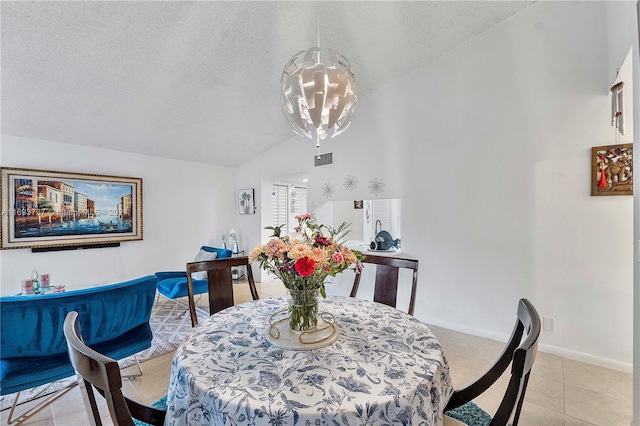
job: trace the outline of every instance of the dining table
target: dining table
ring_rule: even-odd
[[[444,408],[453,392],[449,368],[440,343],[427,325],[401,311],[383,304],[351,297],[329,296],[320,303],[321,318],[329,318],[326,323],[331,325],[331,338],[291,348],[286,341],[279,343],[279,332],[274,333],[274,315],[287,309],[287,297],[276,297],[257,300],[230,307],[200,322],[177,349],[172,360],[165,425],[401,425],[442,425]]]

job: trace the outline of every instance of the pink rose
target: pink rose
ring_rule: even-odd
[[[342,264],[344,261],[344,256],[339,252],[335,252],[332,256],[332,260],[336,263],[338,264]]]

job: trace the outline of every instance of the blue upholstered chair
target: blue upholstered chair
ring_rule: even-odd
[[[76,310],[83,324],[83,339],[101,353],[117,360],[133,355],[150,347],[153,336],[149,323],[156,289],[156,279],[153,275],[120,283],[59,293],[49,293],[36,295],[0,297],[0,395],[16,394],[7,420],[8,424],[18,423],[67,391],[70,387],[64,388],[54,395],[31,407],[23,413],[12,419],[21,391],[69,377],[76,373],[69,359],[66,341],[63,332],[63,323],[68,312]]]
[[[175,299],[188,296],[187,283],[187,276],[185,271],[170,271],[166,272],[155,272],[158,283],[157,288],[159,294],[169,299]],[[196,262],[217,259],[228,258],[232,257],[232,250],[217,248],[206,246],[202,246],[194,261]],[[208,292],[208,281],[207,283],[206,273],[201,276],[192,276],[193,283],[194,294],[200,294]]]

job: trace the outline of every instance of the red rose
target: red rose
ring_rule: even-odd
[[[309,275],[313,274],[314,270],[315,270],[316,262],[312,259],[306,257],[298,259],[295,263],[295,268],[299,275],[303,277],[309,276]]]

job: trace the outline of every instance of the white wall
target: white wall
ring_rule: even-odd
[[[386,185],[379,198],[402,197],[402,251],[421,260],[415,316],[422,321],[501,340],[511,332],[518,298],[528,297],[543,315],[555,318],[556,332],[542,332],[541,349],[630,372],[632,360],[632,196],[590,197],[591,147],[615,143],[610,122],[609,88],[636,35],[634,2],[538,2],[470,42],[359,101],[352,127],[338,138],[322,143],[323,152],[333,152],[334,165],[315,169],[305,160],[315,153],[312,142],[296,137],[239,169],[239,175],[251,182],[277,173],[280,167],[293,168],[292,159],[302,158],[297,167],[309,171],[309,205],[323,200],[322,185],[332,183],[335,189],[333,199],[371,199],[368,184],[378,177]],[[252,243],[261,240],[259,217],[247,229]],[[348,193],[341,183],[348,174],[360,181],[357,189]],[[632,116],[627,114],[627,134],[620,143],[632,142]]]
[[[28,278],[34,266],[41,273],[50,273],[52,284],[64,284],[71,289],[116,282],[166,270],[184,270],[186,262],[192,261],[203,244],[220,243],[220,235],[229,231],[236,223],[236,173],[235,169],[126,153],[117,151],[2,135],[0,143],[2,166],[137,177],[143,177],[143,241],[122,242],[120,247],[40,253],[33,253],[28,249],[6,250],[0,252],[1,295],[18,294],[21,279]]]

